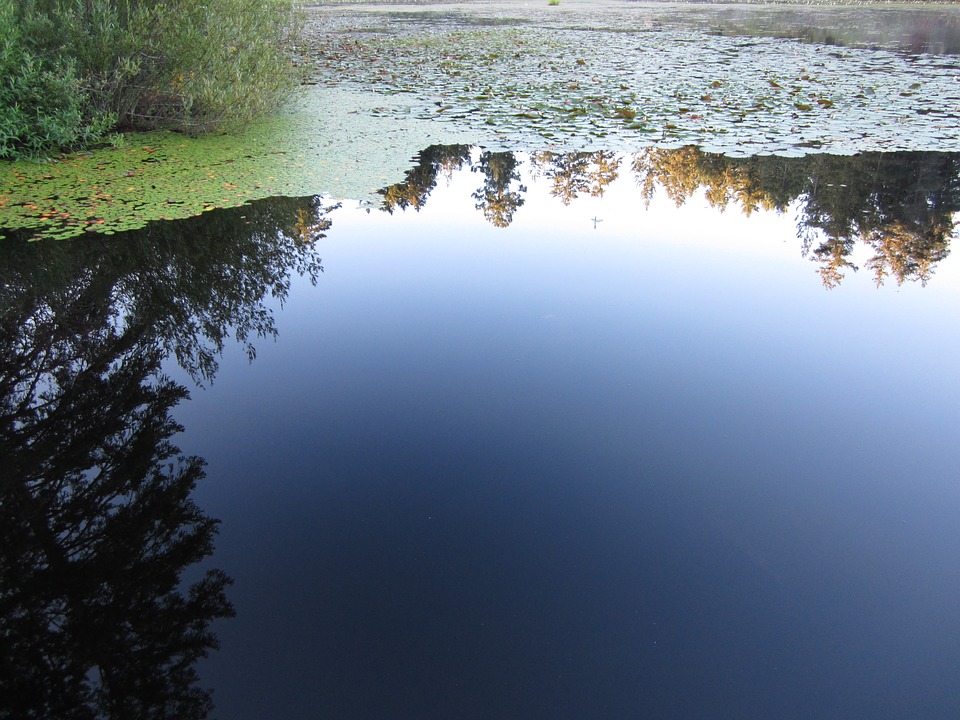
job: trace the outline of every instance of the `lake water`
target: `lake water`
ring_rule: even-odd
[[[62,716],[103,686],[115,717],[133,716],[152,703],[172,717],[201,716],[207,707],[193,687],[213,689],[214,716],[230,720],[332,718],[649,718],[946,719],[960,717],[960,443],[960,336],[960,263],[950,251],[960,199],[960,156],[941,153],[729,159],[689,149],[631,155],[491,153],[473,146],[424,149],[404,181],[382,191],[380,206],[314,198],[270,200],[105,238],[56,243],[7,238],[1,262],[2,515],[0,717]],[[212,575],[189,597],[185,588],[213,567],[230,576]],[[221,648],[193,664],[213,639]]]

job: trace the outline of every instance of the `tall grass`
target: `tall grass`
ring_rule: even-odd
[[[302,26],[295,0],[27,0],[0,4],[0,157],[41,153],[93,143],[115,130],[165,128],[195,133],[241,125],[281,104],[297,86],[297,77],[289,54]]]

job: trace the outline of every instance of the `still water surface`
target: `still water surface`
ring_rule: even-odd
[[[270,201],[116,238],[56,245],[12,243],[4,261],[5,453],[32,489],[65,472],[64,495],[119,475],[124,444],[156,441],[132,471],[164,465],[163,440],[207,461],[192,496],[196,511],[221,520],[215,551],[201,566],[222,569],[234,582],[224,590],[237,616],[211,623],[222,647],[196,666],[221,718],[956,718],[960,712],[960,482],[960,382],[956,370],[960,316],[960,267],[949,253],[958,201],[957,156],[930,154],[740,161],[736,168],[677,154],[656,158],[487,154],[476,148],[430,148],[404,182],[385,190],[380,208],[314,199]],[[78,624],[84,611],[106,629],[122,605],[128,630],[151,606],[137,580],[173,593],[133,559],[136,579],[103,569],[130,544],[132,520],[107,537],[91,518],[51,517],[47,524],[89,572],[105,573],[85,600],[76,589],[49,590],[60,569],[5,498],[6,545],[25,554],[6,553],[6,579],[47,577],[45,588],[9,585],[3,600],[26,628],[31,597]],[[190,401],[131,400],[126,429],[106,418],[105,399],[156,386],[158,363]],[[38,373],[57,402],[33,402],[36,417],[24,415],[24,367],[40,367],[36,347],[63,361]],[[95,446],[74,468],[48,436],[86,430]],[[155,476],[108,496],[146,518]],[[153,510],[196,529],[203,524],[175,492]],[[109,643],[98,639],[83,659],[48,663],[70,668],[111,665]],[[67,657],[34,636],[8,667],[26,667],[30,652]],[[199,628],[225,613],[215,575]],[[198,553],[179,562],[185,582],[199,580]],[[173,536],[144,533],[144,558]],[[87,404],[75,399],[94,370]],[[32,683],[11,681],[25,698]]]

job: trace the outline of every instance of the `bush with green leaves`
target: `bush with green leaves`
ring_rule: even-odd
[[[42,153],[100,142],[112,130],[167,128],[192,133],[234,128],[278,107],[296,89],[299,80],[289,52],[298,38],[301,22],[296,0],[22,0],[18,4],[2,3],[0,18],[0,157]]]
[[[23,35],[24,26],[11,3],[0,6],[0,158],[40,154],[53,148],[81,145],[100,141],[115,119],[107,113],[98,112],[93,108],[77,75],[74,63],[68,58],[44,55]]]

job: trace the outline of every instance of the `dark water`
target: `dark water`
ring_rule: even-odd
[[[960,712],[960,445],[960,382],[957,371],[960,270],[950,252],[960,200],[960,157],[943,154],[731,160],[686,149],[626,157],[611,154],[534,156],[445,147],[425,150],[405,182],[384,190],[379,208],[312,198],[268,201],[110,239],[65,243],[7,242],[2,257],[0,632],[0,717],[86,717],[77,708],[97,708],[107,717],[202,717],[209,689],[219,718],[956,718]]]

